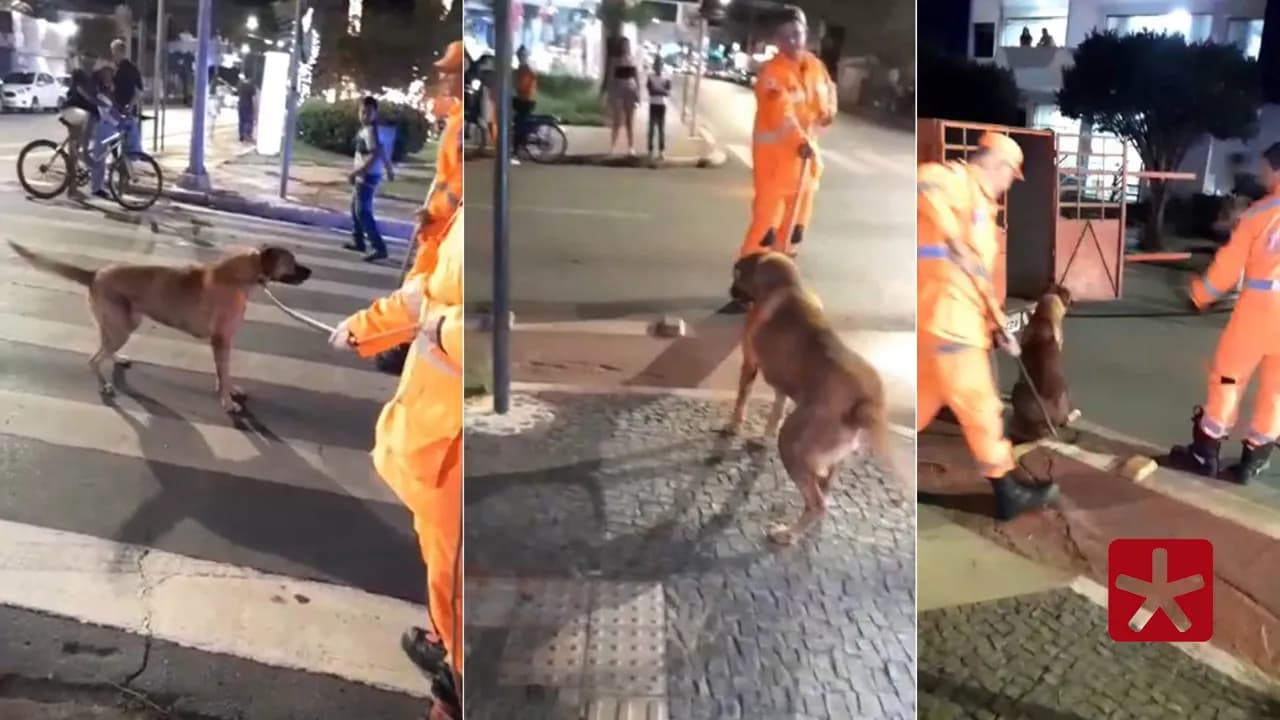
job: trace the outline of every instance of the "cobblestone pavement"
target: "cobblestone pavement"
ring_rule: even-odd
[[[1203,666],[1170,644],[1114,643],[1107,634],[1105,610],[1071,589],[1059,590],[926,612],[919,617],[919,719],[924,720],[994,719],[1009,720],[1093,720],[1116,719],[1259,720],[1280,717],[1280,702]]]
[[[766,544],[764,528],[781,514],[799,513],[799,497],[772,450],[750,450],[745,441],[718,437],[730,405],[675,397],[539,394],[536,399],[555,417],[515,437],[469,430],[467,437],[468,718],[578,718],[592,701],[668,702],[669,717],[696,720],[715,718],[913,718],[915,704],[914,511],[897,484],[868,464],[851,460],[836,483],[830,515],[813,536],[795,548],[776,550]],[[753,407],[750,430],[761,433],[765,407]]]

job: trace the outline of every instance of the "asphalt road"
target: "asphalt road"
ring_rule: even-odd
[[[414,717],[428,688],[398,649],[398,633],[410,623],[422,624],[424,576],[409,516],[375,475],[368,460],[375,418],[396,382],[356,358],[330,351],[324,337],[295,323],[256,292],[236,341],[232,372],[249,396],[249,418],[235,423],[222,412],[213,393],[212,360],[208,345],[146,322],[124,350],[135,363],[116,378],[120,392],[114,403],[102,400],[85,360],[97,344],[82,288],[24,266],[6,245],[0,248],[0,527],[0,698],[83,698],[94,703],[120,697],[116,684],[148,695],[179,717],[292,718]],[[395,286],[399,266],[370,267],[339,248],[342,238],[319,231],[162,205],[139,217],[97,201],[90,205],[26,200],[7,176],[0,178],[0,237],[91,268],[117,261],[173,264],[219,257],[230,247],[275,243],[292,249],[316,273],[305,286],[276,290],[282,300],[331,324]],[[1,117],[4,138],[22,138],[49,118]]]
[[[715,311],[725,302],[730,268],[748,223],[751,198],[749,146],[755,101],[749,89],[717,81],[703,85],[703,119],[730,153],[731,161],[720,169],[656,170],[569,166],[541,167],[528,164],[511,168],[511,285],[514,310],[521,319],[560,320],[633,317],[669,313],[695,316]],[[827,169],[818,197],[813,227],[808,231],[801,263],[807,278],[842,328],[914,331],[914,194],[915,148],[913,134],[875,127],[843,114],[821,138]],[[467,303],[491,300],[493,162],[468,162]]]

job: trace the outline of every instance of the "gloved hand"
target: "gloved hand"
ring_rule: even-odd
[[[806,159],[812,159],[814,156],[814,150],[811,144],[805,141],[799,148],[798,153],[801,158]]]
[[[1021,351],[1020,345],[1017,339],[1007,327],[1003,327],[996,333],[995,340],[998,348],[1012,357],[1016,358],[1020,357]]]
[[[329,343],[334,350],[345,351],[355,350],[354,339],[348,327],[349,318],[339,323],[329,338]]]

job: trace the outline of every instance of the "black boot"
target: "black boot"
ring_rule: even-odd
[[[433,678],[443,672],[449,672],[446,660],[447,653],[442,643],[435,637],[422,628],[414,627],[406,631],[401,638],[401,646],[403,650],[413,663],[427,676]]]
[[[1015,477],[1015,473],[1011,472],[999,478],[989,479],[992,484],[995,501],[995,518],[1000,522],[1008,521],[1026,512],[1042,508],[1056,501],[1058,494],[1057,485],[1051,482],[1043,484],[1030,484]]]
[[[1229,469],[1229,475],[1237,483],[1244,485],[1256,480],[1261,473],[1269,467],[1269,460],[1275,445],[1274,441],[1255,447],[1247,442],[1242,442],[1242,454],[1240,462]]]
[[[462,716],[461,705],[459,701],[460,694],[455,682],[455,676],[450,668],[446,667],[440,672],[432,680],[432,704],[431,711],[428,716],[432,720],[461,720]]]
[[[1220,457],[1221,439],[1212,437],[1205,433],[1201,426],[1203,411],[1202,407],[1196,407],[1193,413],[1192,441],[1189,445],[1175,446],[1171,449],[1168,457],[1171,466],[1177,469],[1209,477],[1217,477],[1220,467]]]

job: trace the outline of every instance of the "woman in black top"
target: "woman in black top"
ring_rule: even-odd
[[[83,70],[76,70],[71,74],[67,97],[64,101],[60,118],[68,130],[69,168],[72,184],[69,192],[73,197],[81,194],[76,181],[80,160],[88,155],[88,147],[100,115],[92,78]]]

